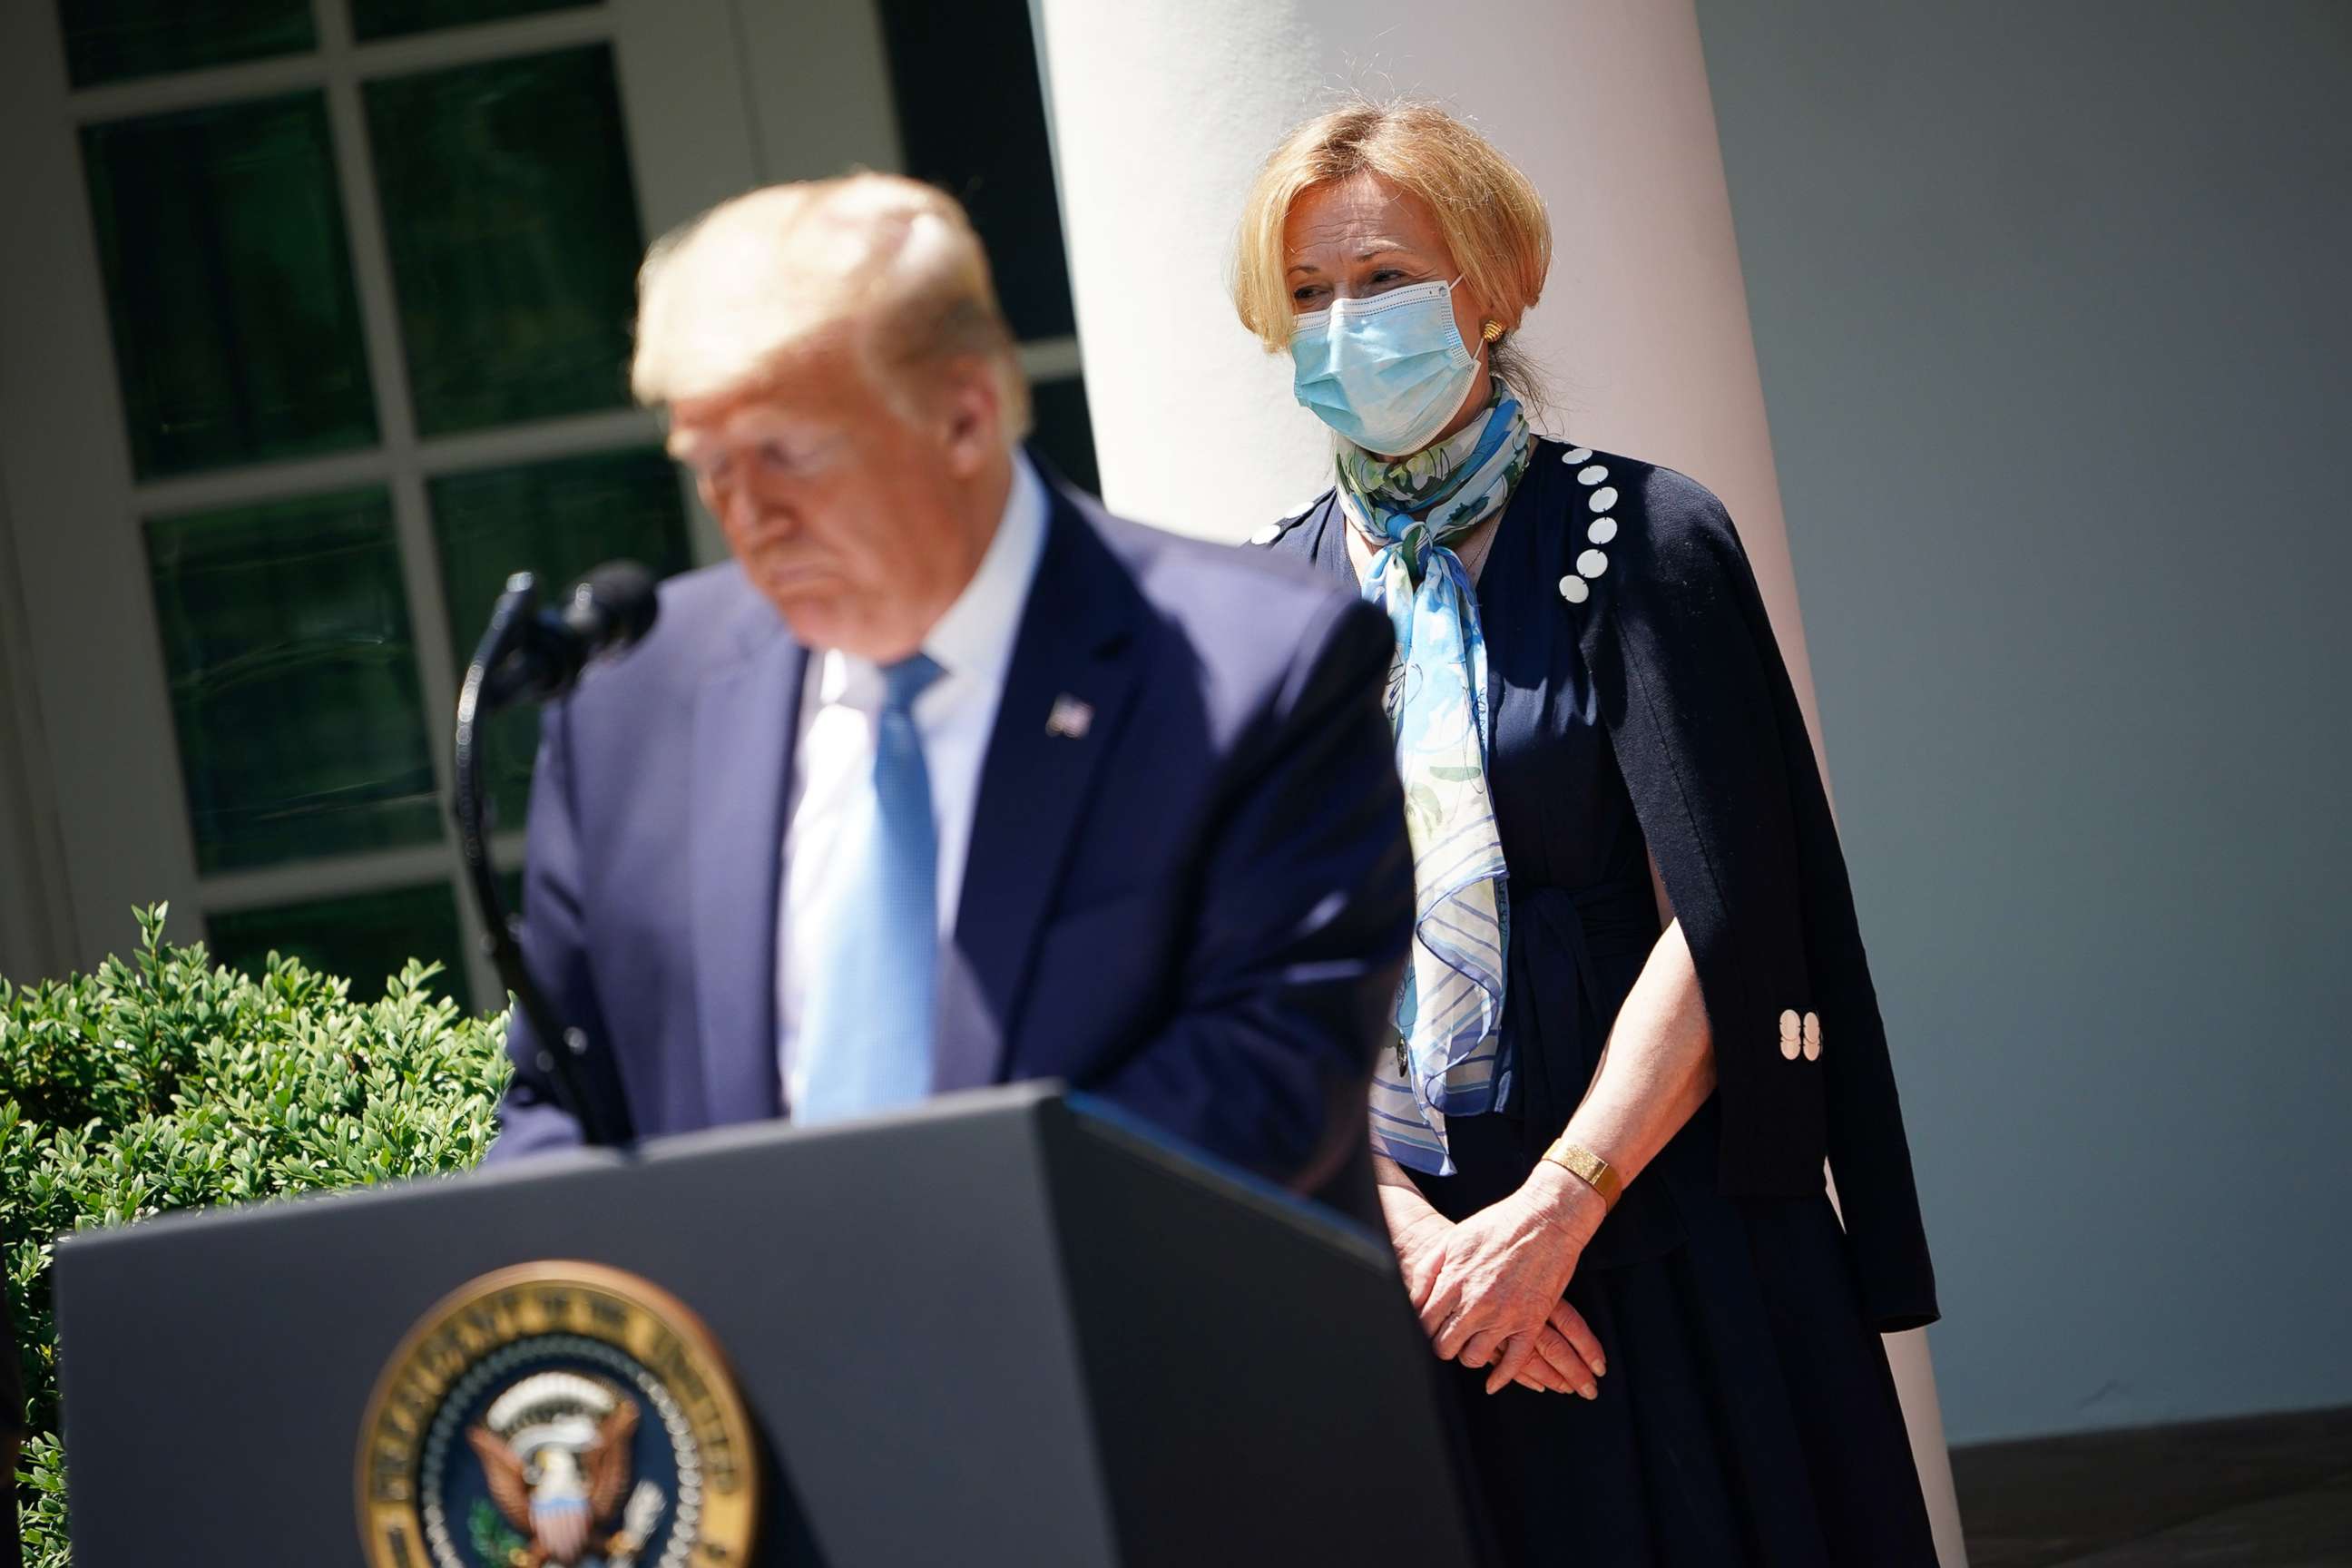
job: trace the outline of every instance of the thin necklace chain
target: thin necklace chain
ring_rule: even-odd
[[[1484,521],[1474,531],[1476,537],[1465,542],[1469,548],[1456,552],[1466,574],[1475,583],[1485,561],[1491,549],[1500,519],[1498,514]]]

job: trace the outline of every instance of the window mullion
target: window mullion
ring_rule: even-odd
[[[358,59],[343,0],[314,0],[320,54],[326,64],[330,115],[380,425],[389,462],[394,518],[438,796],[451,799],[453,774],[451,724],[458,679],[421,463],[384,218],[378,196],[359,76]],[[456,837],[443,820],[441,861],[453,879],[471,992],[487,1008],[503,994],[482,949],[480,922],[466,889]]]

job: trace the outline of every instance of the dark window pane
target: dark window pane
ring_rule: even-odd
[[[907,174],[940,185],[962,201],[987,248],[1002,301],[1016,336],[1024,341],[1066,336],[1074,332],[1074,319],[1028,0],[986,0],[946,6],[930,0],[879,0]]]
[[[509,574],[530,570],[549,599],[595,565],[618,558],[633,559],[666,577],[690,564],[685,509],[677,471],[661,449],[646,447],[443,477],[430,481],[429,493],[458,669],[464,668]],[[483,773],[499,824],[521,825],[537,739],[536,713],[526,707],[498,716],[484,727]]]
[[[369,82],[363,90],[418,427],[426,436],[625,405],[635,271],[643,247],[609,47],[598,46]]]
[[[354,37],[362,41],[555,10],[595,5],[599,0],[350,0]]]
[[[205,871],[435,840],[440,819],[398,553],[386,492],[372,489],[152,520],[146,525],[159,623],[199,868]]]
[[[1032,440],[1061,477],[1089,493],[1099,493],[1099,477],[1083,380],[1073,378],[1043,384],[1033,388],[1034,424]]]
[[[180,71],[307,50],[315,46],[310,0],[58,0],[69,78],[75,88],[171,71]]]
[[[135,470],[143,478],[370,445],[377,432],[323,97],[310,92],[85,127],[82,146]]]
[[[447,884],[436,884],[207,916],[209,946],[218,963],[258,976],[265,971],[268,954],[274,950],[324,973],[350,980],[354,1001],[372,1001],[383,996],[386,980],[400,972],[410,958],[444,964],[435,986],[466,1008],[471,1005],[456,902]]]

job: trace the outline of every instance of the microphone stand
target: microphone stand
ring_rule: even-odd
[[[583,1031],[563,1022],[529,972],[517,938],[519,921],[505,910],[488,852],[477,729],[478,721],[499,710],[528,686],[515,667],[524,661],[538,624],[538,594],[532,574],[520,572],[510,576],[465,675],[456,708],[453,811],[470,889],[486,931],[485,947],[501,981],[530,1026],[537,1045],[537,1067],[546,1073],[562,1108],[577,1121],[588,1145],[625,1145],[629,1140],[625,1129],[615,1126],[586,1090],[583,1068],[591,1043]]]

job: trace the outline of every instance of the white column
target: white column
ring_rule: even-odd
[[[1115,510],[1201,534],[1238,539],[1324,488],[1328,448],[1319,426],[1290,399],[1286,362],[1268,359],[1237,323],[1225,292],[1241,196],[1261,159],[1290,126],[1354,89],[1435,99],[1474,122],[1533,178],[1551,209],[1556,255],[1543,302],[1527,321],[1521,344],[1552,374],[1558,403],[1547,430],[1685,469],[1716,490],[1738,521],[1818,747],[1819,728],[1699,32],[1690,0],[1035,0],[1087,391],[1107,500]],[[1924,1334],[1888,1341],[1945,1564],[1965,1563]]]

